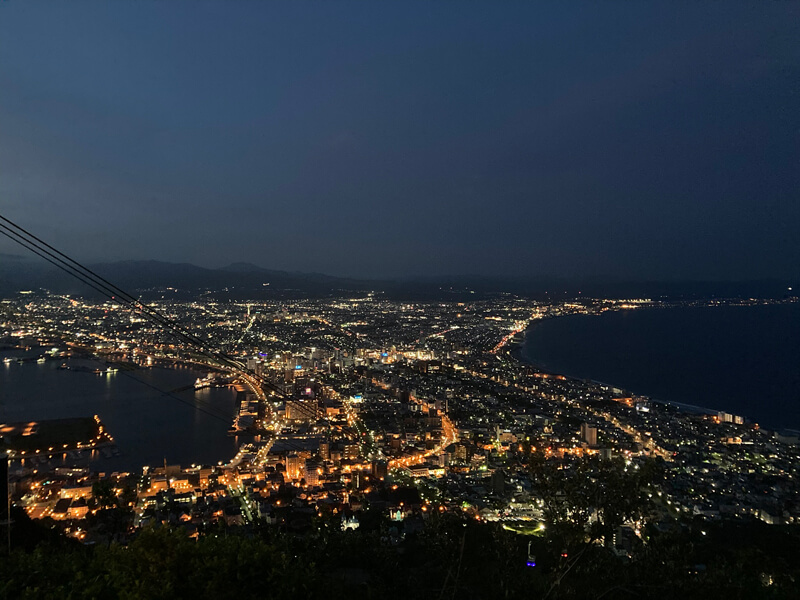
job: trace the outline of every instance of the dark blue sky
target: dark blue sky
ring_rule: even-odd
[[[273,268],[358,276],[470,274],[737,279],[800,275],[800,2],[591,2],[510,3],[484,2],[152,2],[40,3],[11,0],[0,2],[0,212],[84,260],[155,259],[219,266],[242,260]],[[21,252],[2,239],[0,252]]]

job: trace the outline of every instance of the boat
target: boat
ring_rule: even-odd
[[[213,386],[215,382],[215,377],[213,373],[209,373],[203,378],[197,378],[195,382],[194,386],[196,390],[202,389]]]

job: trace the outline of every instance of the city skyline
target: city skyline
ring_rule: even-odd
[[[34,2],[0,1],[0,589],[2,598],[464,598],[703,598],[796,598],[800,572],[800,124],[800,3],[623,3],[221,2],[217,0]]]

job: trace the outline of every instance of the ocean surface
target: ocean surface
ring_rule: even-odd
[[[545,370],[575,377],[605,382],[633,393],[664,401],[684,403],[743,415],[765,427],[773,429],[800,428],[800,303],[779,305],[661,308],[628,310],[597,315],[574,315],[544,320],[530,325],[520,351],[522,359]]]
[[[97,361],[56,359],[41,363],[0,363],[0,422],[68,418],[98,415],[116,442],[118,455],[109,457],[95,451],[91,467],[100,470],[116,470],[139,471],[143,465],[163,465],[165,458],[169,464],[213,464],[231,459],[236,451],[235,439],[227,435],[236,407],[236,392],[229,388],[213,388],[196,391],[192,390],[174,393],[182,402],[164,394],[193,384],[205,372],[187,367],[164,368],[158,367],[100,375],[58,368],[65,363],[71,367],[106,368],[105,364]],[[0,360],[6,356],[20,357],[24,352],[0,352]],[[28,355],[40,354],[42,349],[34,349]],[[204,410],[214,413],[217,417],[209,415]]]

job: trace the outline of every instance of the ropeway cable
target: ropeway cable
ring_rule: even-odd
[[[52,264],[74,276],[101,293],[115,301],[119,295],[119,300],[146,314],[161,325],[170,329],[185,341],[197,346],[205,353],[237,369],[242,369],[241,363],[221,352],[206,350],[207,342],[186,331],[169,318],[159,313],[142,302],[137,298],[123,290],[87,267],[64,254],[23,228],[0,215],[0,220],[10,223],[14,229],[0,223],[0,226],[21,240],[10,238],[19,243],[26,242],[24,246]],[[44,253],[56,261],[47,258]],[[85,280],[92,279],[92,283]]]
[[[253,377],[264,387],[269,388],[271,393],[286,398],[285,392],[270,382],[265,380],[225,353],[207,349],[208,343],[185,330],[172,320],[146,305],[138,299],[42,240],[20,226],[0,215],[0,219],[12,227],[0,223],[1,233],[84,283],[112,300],[118,300],[132,307],[151,320],[168,329],[174,335],[190,345],[198,347],[201,353],[224,364],[233,370]]]
[[[215,413],[210,410],[212,407],[200,400],[196,403],[192,403],[179,397],[172,393],[161,389],[138,378],[128,373],[121,372],[122,374],[160,393],[165,396],[175,399],[212,417],[225,422],[229,422],[230,417],[225,417],[220,413]],[[3,231],[0,231],[0,233],[22,245],[37,254],[39,253],[22,242],[13,238]],[[73,275],[91,287],[99,291],[92,283],[78,275],[74,274]],[[45,256],[38,255],[58,267],[59,265]],[[201,405],[206,404],[208,408]]]
[[[1,233],[39,256],[55,266],[81,281],[110,299],[129,305],[160,325],[169,329],[171,333],[197,348],[205,355],[220,361],[237,370],[244,370],[239,362],[219,352],[206,350],[207,343],[193,334],[187,332],[169,318],[162,315],[123,290],[112,284],[106,284],[104,279],[90,270],[77,263],[83,271],[71,265],[12,229],[0,223]]]

